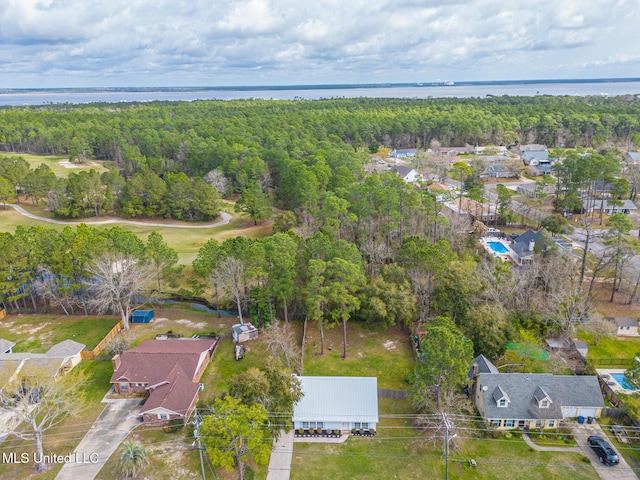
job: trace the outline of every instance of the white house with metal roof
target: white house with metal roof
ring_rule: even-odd
[[[302,399],[294,405],[293,416],[294,429],[313,429],[338,430],[347,433],[354,429],[365,431],[375,429],[379,420],[378,411],[378,390],[376,377],[298,376],[303,394]]]

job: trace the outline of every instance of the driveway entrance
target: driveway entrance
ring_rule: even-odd
[[[117,399],[119,400],[109,400],[107,405],[96,421],[79,444],[74,453],[75,462],[65,464],[55,478],[57,480],[75,480],[79,479],[88,480],[94,479],[106,462],[122,441],[136,426],[140,425],[137,415],[140,409],[140,399],[128,400]]]

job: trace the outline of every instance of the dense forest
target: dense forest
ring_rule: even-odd
[[[381,145],[393,148],[428,148],[434,141],[443,146],[474,144],[514,145],[521,143],[540,143],[552,147],[582,147],[627,146],[640,142],[640,101],[632,97],[540,97],[529,98],[505,97],[482,99],[352,99],[277,101],[250,100],[236,101],[160,102],[135,104],[52,105],[41,107],[0,107],[0,148],[8,152],[68,155],[72,161],[83,162],[90,158],[111,160],[118,171],[97,179],[95,175],[75,175],[51,188],[45,171],[38,172],[41,178],[27,183],[36,193],[33,200],[46,199],[57,216],[77,218],[107,212],[127,216],[162,216],[190,220],[206,220],[217,216],[216,195],[200,179],[223,195],[241,194],[249,189],[246,210],[255,220],[264,218],[264,193],[276,206],[289,210],[311,210],[326,192],[334,192],[362,179],[367,147]],[[25,178],[14,174],[15,187]],[[96,188],[104,193],[98,197]]]
[[[282,210],[273,218],[273,235],[263,239],[232,238],[220,243],[212,239],[203,246],[177,291],[183,297],[205,295],[216,308],[233,308],[262,327],[277,318],[307,320],[320,329],[320,353],[324,350],[323,329],[343,325],[345,357],[347,353],[347,321],[361,321],[375,327],[455,333],[466,356],[472,350],[493,359],[503,354],[509,339],[536,340],[551,330],[567,336],[575,324],[590,319],[593,309],[590,293],[596,279],[613,279],[612,293],[634,301],[640,282],[627,267],[636,247],[624,238],[633,226],[621,213],[602,239],[610,248],[579,260],[561,253],[549,236],[528,267],[513,269],[479,249],[469,217],[445,211],[434,194],[407,183],[390,171],[365,176],[364,166],[378,146],[426,148],[435,145],[543,143],[550,147],[596,147],[600,153],[568,152],[555,170],[557,209],[579,209],[583,199],[610,183],[616,196],[637,192],[638,180],[618,181],[621,164],[618,148],[640,143],[640,102],[634,98],[507,97],[484,99],[401,100],[397,99],[350,99],[311,101],[251,101],[93,105],[61,105],[0,109],[0,146],[10,154],[0,159],[0,199],[13,202],[16,190],[35,203],[44,200],[57,216],[74,218],[112,213],[128,217],[169,217],[186,220],[205,220],[217,216],[219,196],[234,197],[237,209],[257,222],[272,217],[271,205]],[[13,233],[0,233],[0,297],[9,311],[61,309],[68,313],[99,311],[112,304],[94,301],[99,262],[110,273],[134,264],[158,293],[166,290],[166,282],[179,279],[176,253],[154,232],[145,244],[134,235],[117,227],[103,231],[83,225],[58,231],[41,227],[19,228]],[[86,171],[59,180],[45,165],[32,169],[19,152],[68,155],[72,161],[107,160],[107,172]],[[459,161],[448,174],[469,184],[472,169]],[[499,209],[507,217],[510,193],[498,188]],[[481,185],[467,185],[468,194],[483,202]],[[468,362],[465,356],[461,377],[450,388],[463,382]],[[557,233],[561,228],[548,221],[548,231]],[[591,279],[589,292],[582,280]]]

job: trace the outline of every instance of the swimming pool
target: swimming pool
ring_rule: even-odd
[[[625,390],[636,391],[640,390],[639,389],[629,381],[626,377],[624,373],[610,373],[609,375]]]
[[[507,254],[508,250],[503,243],[496,241],[488,241],[487,244],[493,251],[499,254]]]

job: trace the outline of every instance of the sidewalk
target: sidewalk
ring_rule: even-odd
[[[290,476],[291,464],[293,451],[294,435],[293,428],[287,433],[281,432],[281,435],[278,441],[274,441],[268,469],[267,480],[289,480]]]

